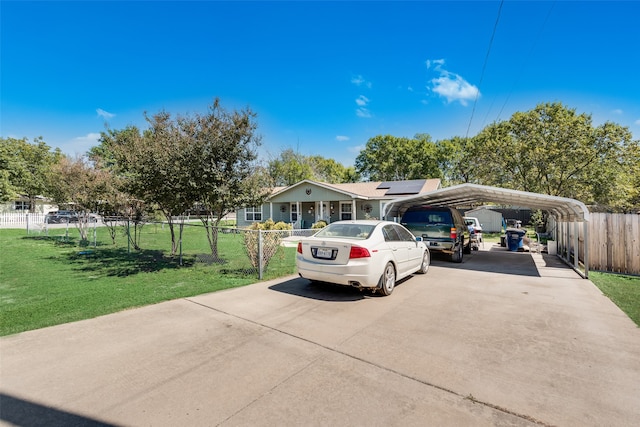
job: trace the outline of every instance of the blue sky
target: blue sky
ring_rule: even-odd
[[[216,96],[228,110],[248,107],[257,114],[258,132],[262,137],[261,158],[267,161],[289,147],[306,155],[322,155],[350,166],[369,138],[380,135],[408,137],[427,132],[435,140],[475,134],[491,122],[508,119],[515,111],[527,111],[544,102],[560,102],[580,113],[590,113],[596,126],[608,120],[630,128],[636,140],[640,134],[640,1],[503,1],[425,1],[391,2],[342,1],[222,2],[117,1],[19,2],[1,0],[0,136],[33,139],[38,136],[69,155],[81,154],[94,145],[105,124],[118,130],[130,124],[144,126],[144,111],[152,114],[164,109],[173,114],[203,113]]]

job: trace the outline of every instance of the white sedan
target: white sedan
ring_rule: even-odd
[[[299,276],[309,280],[376,290],[384,295],[392,294],[396,281],[417,272],[425,274],[430,266],[430,254],[426,245],[400,224],[388,221],[367,220],[335,221],[311,237],[302,240],[298,243],[296,261]]]

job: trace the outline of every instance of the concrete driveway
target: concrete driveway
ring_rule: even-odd
[[[401,283],[390,297],[370,296],[351,289],[312,285],[295,277],[150,306],[93,319],[0,338],[0,423],[5,425],[250,426],[292,425],[345,426],[435,426],[488,425],[631,426],[640,422],[640,330],[589,281],[582,279],[553,256],[510,252],[487,244],[486,249],[465,257],[463,265],[435,259],[427,275],[417,275]]]

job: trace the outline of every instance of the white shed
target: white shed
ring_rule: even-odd
[[[479,219],[484,233],[496,233],[501,232],[503,223],[503,215],[499,212],[493,210],[485,206],[482,206],[465,212],[464,216],[475,217]]]

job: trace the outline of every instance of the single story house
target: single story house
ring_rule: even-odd
[[[0,213],[27,213],[29,212],[45,214],[52,210],[56,210],[56,206],[52,204],[50,200],[42,196],[36,196],[34,206],[31,205],[31,202],[27,196],[19,195],[17,198],[11,201],[0,203]]]
[[[294,224],[294,228],[311,228],[312,224],[322,220],[328,223],[340,220],[362,219],[369,218],[380,218],[385,205],[392,200],[397,198],[436,190],[441,188],[441,183],[439,179],[419,179],[417,180],[331,184],[309,180],[303,180],[290,186],[276,188],[263,206],[247,207],[237,211],[237,227],[248,227],[254,222],[261,222],[270,218],[276,222],[282,222]]]

